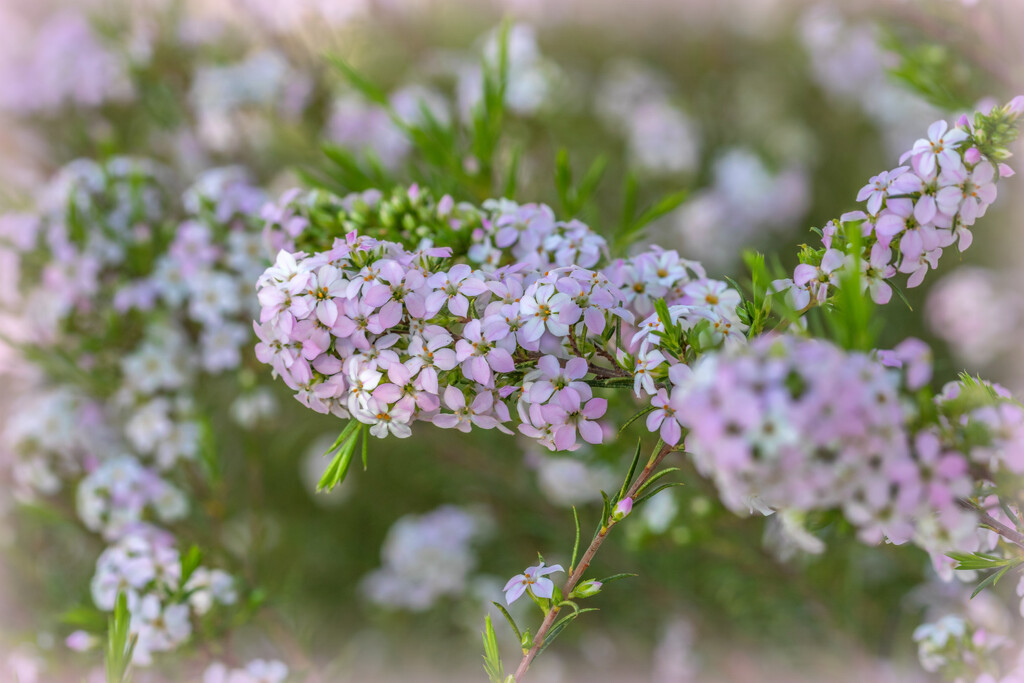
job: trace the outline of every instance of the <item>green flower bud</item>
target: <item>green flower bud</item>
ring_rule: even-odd
[[[628,497],[619,501],[618,503],[612,512],[611,517],[611,521],[618,522],[625,518],[631,511],[633,507],[633,499]]]
[[[603,585],[602,582],[591,579],[585,581],[578,585],[576,587],[570,594],[570,599],[577,598],[585,598],[593,596],[597,594],[601,591]]]

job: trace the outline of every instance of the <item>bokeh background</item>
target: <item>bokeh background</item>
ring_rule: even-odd
[[[586,221],[604,231],[617,224],[626,177],[636,177],[642,201],[686,189],[690,199],[655,225],[647,238],[706,264],[710,274],[743,278],[741,250],[755,247],[790,267],[809,230],[854,207],[857,192],[870,176],[891,166],[931,122],[1024,93],[1024,8],[1013,0],[860,3],[753,0],[694,2],[329,0],[87,1],[4,0],[0,5],[0,206],[9,216],[1,233],[8,244],[24,229],[10,217],[34,208],[60,169],[75,159],[142,155],[162,164],[159,191],[174,199],[211,167],[240,166],[270,197],[329,171],[323,141],[375,159],[390,178],[406,179],[416,151],[383,110],[346,82],[327,57],[340,56],[378,84],[402,117],[463,120],[481,95],[480,60],[494,56],[498,23],[510,19],[508,133],[521,148],[518,196],[554,204],[554,158],[563,147],[580,175],[602,154],[608,168]],[[287,661],[297,681],[481,680],[478,631],[504,581],[540,553],[567,565],[573,530],[571,505],[591,524],[600,513],[600,488],[615,488],[632,449],[630,441],[555,456],[508,436],[419,429],[411,440],[373,443],[369,464],[331,494],[313,493],[341,421],[305,410],[253,358],[248,336],[237,364],[197,376],[189,388],[202,455],[164,474],[189,495],[189,511],[170,525],[183,547],[194,544],[239,581],[235,610],[137,674],[137,681],[197,681],[210,659],[278,658]],[[1020,628],[1011,609],[987,594],[968,604],[962,590],[936,582],[925,554],[909,548],[864,547],[840,524],[819,530],[828,552],[814,555],[792,541],[775,518],[736,518],[718,503],[712,486],[684,464],[683,485],[644,508],[602,550],[597,573],[636,572],[595,599],[600,612],[586,616],[537,661],[534,681],[929,681],[917,663],[911,633],[931,609],[971,610],[999,628]],[[78,413],[75,369],[91,372],[80,354],[55,367],[17,350],[50,313],[24,293],[9,245],[0,247],[0,369],[6,390],[0,398],[0,546],[0,680],[80,680],[95,673],[101,650],[72,651],[64,638],[96,617],[90,585],[106,541],[76,514],[77,488],[103,458]],[[1024,391],[1020,362],[1022,225],[1020,175],[1002,184],[1000,202],[976,229],[973,249],[884,310],[883,343],[919,335],[934,346],[939,384],[966,369]],[[243,317],[255,306],[253,281],[231,284]],[[937,80],[912,88],[897,75],[908,63]],[[120,386],[92,388],[98,406],[115,403]],[[118,338],[127,353],[143,334],[128,327]],[[132,438],[116,447],[132,456]]]

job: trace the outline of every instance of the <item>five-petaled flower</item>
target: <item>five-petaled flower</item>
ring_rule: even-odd
[[[528,590],[536,597],[549,599],[553,597],[554,586],[553,582],[545,577],[550,574],[564,571],[561,565],[546,567],[543,561],[537,566],[528,567],[523,573],[511,578],[504,587],[506,602],[510,605]]]

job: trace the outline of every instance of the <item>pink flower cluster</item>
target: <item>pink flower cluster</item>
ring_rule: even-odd
[[[231,668],[219,661],[212,663],[203,673],[202,683],[283,683],[288,677],[288,667],[284,662],[277,660],[254,659],[243,667]]]
[[[928,271],[936,268],[943,250],[954,245],[962,252],[971,245],[973,237],[971,229],[996,199],[998,178],[1015,174],[1010,167],[984,155],[979,149],[983,144],[975,140],[976,132],[965,115],[952,127],[940,120],[930,125],[926,138],[919,139],[900,159],[901,166],[874,176],[859,192],[857,200],[864,203],[864,209],[845,214],[837,221],[831,221],[822,231],[823,250],[795,269],[792,279],[776,283],[778,291],[787,291],[795,308],[802,309],[813,303],[823,303],[837,283],[838,272],[846,262],[847,231],[860,229],[864,250],[860,257],[863,284],[877,304],[887,303],[892,295],[891,279],[900,273],[908,276],[907,286],[912,288],[920,285]],[[1024,99],[1019,98],[1003,109],[1012,117],[1019,116],[1017,109],[1024,108]]]
[[[558,221],[549,206],[535,204],[519,205],[507,199],[486,200],[482,207],[491,214],[491,218],[474,238],[474,244],[468,253],[469,260],[486,269],[494,269],[508,254],[516,262],[533,269],[577,265],[584,268],[592,268],[607,257],[607,245],[604,239],[580,221]]]
[[[983,467],[990,476],[1005,472],[1015,475],[1024,475],[1024,408],[1019,401],[1013,399],[1008,390],[997,384],[973,381],[966,392],[964,383],[951,382],[946,385],[936,400],[944,418],[943,427],[952,431],[981,427],[983,437],[980,443],[970,443],[970,457],[977,464]],[[964,395],[969,392],[982,394],[982,400],[972,399]],[[957,404],[964,400],[968,406],[965,411]]]
[[[353,236],[336,242],[332,250],[309,257],[281,252],[275,265],[260,279],[261,323],[255,327],[262,343],[256,348],[259,359],[270,363],[309,408],[366,421],[375,435],[409,437],[411,421],[424,419],[444,428],[503,428],[512,418],[503,400],[517,388],[503,379],[517,371],[513,355],[539,354],[544,347],[559,350],[571,324],[603,330],[616,298],[599,274],[571,267],[531,282],[516,268],[504,268],[488,274],[461,263],[441,270],[441,261],[451,253],[445,247],[410,253],[399,245]],[[578,419],[570,395],[559,394],[532,423],[574,425]]]
[[[133,633],[139,636],[134,663],[147,664],[154,653],[174,649],[188,640],[194,618],[237,599],[233,578],[221,570],[199,567],[181,587],[181,560],[175,536],[154,524],[171,525],[186,518],[190,505],[185,475],[204,441],[199,413],[205,408],[196,391],[199,373],[220,374],[241,366],[244,346],[251,334],[241,320],[252,319],[254,304],[241,291],[267,267],[259,228],[250,218],[266,200],[240,168],[213,169],[201,174],[179,203],[169,202],[164,188],[172,185],[168,170],[147,160],[121,157],[99,163],[84,159],[67,164],[39,194],[35,212],[0,219],[0,251],[14,262],[16,276],[9,281],[14,295],[7,298],[20,340],[47,353],[56,347],[78,371],[73,377],[33,358],[30,394],[9,417],[0,435],[0,459],[12,470],[17,496],[29,499],[55,495],[65,484],[84,528],[101,536],[108,546],[96,566],[92,595],[99,610],[111,611],[118,590],[128,590]],[[92,638],[80,631],[69,642],[85,647]]]
[[[115,540],[130,534],[132,527],[139,524],[147,511],[151,511],[162,523],[168,523],[182,519],[188,511],[188,502],[182,491],[143,465],[134,457],[124,456],[105,461],[81,481],[76,492],[76,506],[79,518],[88,529],[102,533],[106,541]]]
[[[913,415],[900,399],[901,383],[911,389],[920,387],[930,377],[919,343],[906,344],[888,355],[888,363],[904,367],[904,378],[868,354],[846,352],[824,341],[772,336],[759,338],[743,349],[707,356],[695,365],[692,376],[678,385],[677,417],[689,434],[685,443],[700,470],[715,480],[725,505],[736,511],[809,510],[841,509],[866,543],[912,541],[935,552],[976,546],[975,519],[956,502],[973,491],[966,457],[949,446],[940,431],[930,427],[912,434],[907,426]]]
[[[223,571],[198,568],[182,587],[182,561],[170,534],[149,526],[123,538],[106,549],[98,558],[91,588],[94,603],[102,610],[113,610],[118,594],[125,592],[131,617],[130,632],[138,638],[132,661],[145,667],[152,662],[152,654],[176,649],[190,638],[193,629],[192,614],[203,615],[213,603],[232,604],[237,600],[233,579]]]
[[[93,27],[84,12],[71,10],[70,8],[50,17],[28,43],[31,49],[4,61],[0,68],[0,108],[22,115],[40,114],[53,117],[64,107],[97,107],[107,102],[127,102],[135,95],[129,65],[113,46],[105,44],[104,36]]]
[[[519,206],[505,200],[488,204],[467,253],[482,269],[456,262],[451,248],[426,246],[419,250],[353,233],[336,239],[330,250],[310,255],[281,250],[275,264],[259,279],[258,357],[284,379],[302,403],[319,412],[352,417],[369,425],[376,436],[409,437],[413,421],[428,421],[439,427],[468,431],[473,427],[506,431],[516,415],[519,431],[553,450],[575,450],[582,442],[601,443],[606,400],[594,396],[588,377],[637,377],[638,391],[656,394],[651,372],[660,353],[649,345],[655,327],[633,328],[636,314],[650,315],[656,298],[666,298],[682,319],[711,320],[724,335],[737,335],[742,328],[735,310],[740,297],[724,283],[706,279],[699,265],[680,258],[675,252],[653,249],[593,271],[605,254],[605,241],[581,223],[560,224],[545,205]],[[273,223],[290,223],[274,212]]]

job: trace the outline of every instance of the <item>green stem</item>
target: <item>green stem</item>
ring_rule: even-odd
[[[602,527],[585,552],[567,580],[562,590],[562,596],[569,596],[588,568],[594,556],[603,543],[609,531],[618,523],[610,519],[602,520]],[[524,655],[514,675],[515,683],[521,683],[529,667],[543,646],[547,635],[556,620],[560,609],[559,605],[553,605],[545,617],[533,640],[532,646]],[[658,465],[666,456],[674,450],[673,446],[666,445],[653,453],[640,475],[628,489],[625,497],[632,498],[651,476]]]

